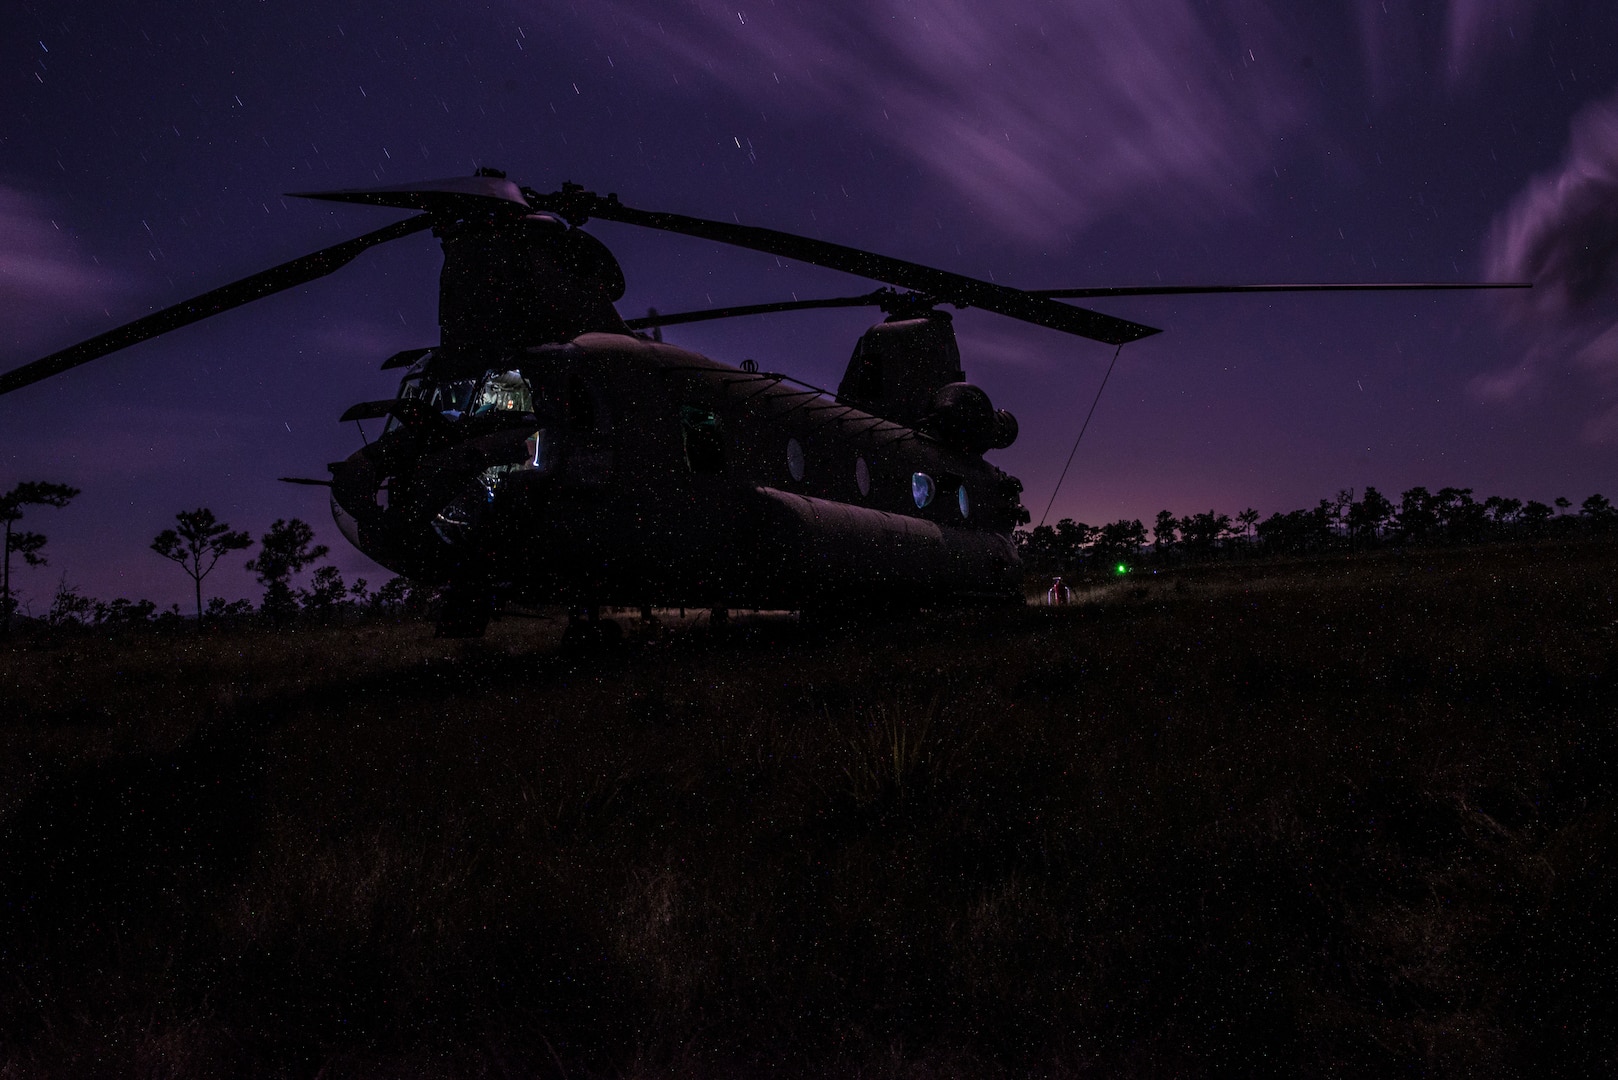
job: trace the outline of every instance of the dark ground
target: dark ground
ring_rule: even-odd
[[[699,625],[598,655],[557,653],[555,623],[506,619],[480,642],[436,642],[422,623],[170,636],[26,638],[0,643],[0,1077],[69,1076],[1025,1075],[1593,1075],[1618,1071],[1618,931],[1617,544],[1584,542],[1366,556],[1130,579],[1080,605],[811,633],[777,619],[714,637]]]

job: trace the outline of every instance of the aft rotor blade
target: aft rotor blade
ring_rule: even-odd
[[[1252,284],[1246,285],[1105,287],[1059,290],[1023,290],[1032,295],[1055,299],[1068,298],[1156,295],[1183,295],[1209,293],[1453,290],[1532,288],[1531,283],[1519,282],[1437,283],[1394,283]],[[883,305],[898,295],[888,288],[861,295],[724,307],[679,313],[659,314],[627,320],[628,328],[636,330],[752,315],[804,310]]]
[[[592,217],[714,240],[857,275],[916,291],[936,300],[962,307],[976,307],[1109,344],[1122,344],[1160,332],[1156,329],[1023,291],[867,251],[768,229],[633,208],[621,204],[614,194],[603,197],[566,184],[562,191],[551,194],[524,191],[531,206],[557,212],[578,225]]]
[[[880,306],[891,293],[886,289],[858,296],[788,301],[718,308],[679,313],[660,314],[626,320],[626,325],[632,330],[636,330],[752,315],[804,310],[849,307]]]
[[[332,273],[369,248],[421,231],[433,224],[431,215],[418,215],[300,257],[171,306],[0,375],[0,396],[107,354],[252,301]]]
[[[1210,285],[1163,285],[1044,290],[1027,290],[1033,295],[1052,299],[1125,297],[1129,296],[1309,292],[1376,291],[1422,291],[1532,288],[1529,282],[1423,282],[1419,283],[1321,283]]]

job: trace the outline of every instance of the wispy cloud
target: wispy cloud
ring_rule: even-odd
[[[1540,16],[1561,5],[1561,0],[1451,0],[1439,8],[1442,26],[1435,32],[1423,30],[1433,17],[1407,3],[1393,3],[1388,0],[1359,0],[1354,8],[1364,69],[1372,94],[1384,99],[1415,87],[1430,86],[1470,92],[1493,66],[1529,45]],[[1434,81],[1425,73],[1442,70],[1443,81]]]
[[[1032,0],[927,0],[831,0],[810,4],[749,4],[694,0],[600,0],[577,14],[605,38],[638,40],[649,58],[671,59],[684,85],[709,80],[740,97],[845,127],[909,160],[922,182],[953,189],[973,210],[1021,241],[1035,241],[1141,205],[1149,197],[1155,213],[1241,212],[1254,204],[1254,186],[1305,139],[1332,140],[1320,126],[1315,54],[1335,47],[1301,28],[1293,5],[1277,0],[1236,0],[1215,6],[1190,0],[1061,4]],[[1423,85],[1468,91],[1492,65],[1528,44],[1538,22],[1563,0],[1451,0],[1433,15],[1383,0],[1360,0],[1352,11],[1359,28],[1358,60],[1371,95],[1383,98]],[[667,80],[662,62],[636,65],[650,77]]]
[[[1618,99],[1618,95],[1588,107],[1573,121],[1567,154],[1558,168],[1535,178],[1493,225],[1486,262],[1491,277],[1533,281],[1533,290],[1509,296],[1506,307],[1509,322],[1523,343],[1521,359],[1514,369],[1480,379],[1474,388],[1487,397],[1512,397],[1533,387],[1546,364],[1570,362],[1594,376],[1609,393],[1618,388]],[[1617,409],[1591,424],[1586,436],[1605,441],[1618,433]]]
[[[1528,43],[1538,15],[1560,5],[1554,0],[1451,0],[1447,14],[1446,41],[1449,81],[1452,86],[1468,84],[1482,75],[1490,63],[1522,48]]]
[[[63,322],[83,316],[103,315],[107,308],[127,295],[130,288],[117,274],[99,267],[77,249],[67,231],[53,218],[44,200],[0,183],[0,323],[7,327],[0,348],[20,353],[62,336]]]
[[[1189,0],[1083,5],[1014,0],[991,4],[946,0],[920,5],[902,0],[757,6],[618,0],[593,7],[602,32],[644,34],[643,42],[741,95],[768,96],[772,105],[847,126],[909,159],[925,182],[953,187],[973,209],[1023,241],[1037,241],[1053,229],[1076,228],[1138,201],[1148,188],[1162,213],[1241,206],[1255,178],[1269,175],[1277,138],[1301,130],[1308,84],[1301,77],[1299,48],[1265,2],[1242,0],[1212,8]]]

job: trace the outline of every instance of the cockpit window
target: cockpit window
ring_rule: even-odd
[[[518,371],[488,372],[483,379],[458,379],[442,381],[433,381],[410,375],[401,383],[399,399],[420,401],[449,420],[459,420],[462,416],[494,412],[526,413],[535,411],[534,394],[529,384]]]
[[[419,400],[451,419],[457,419],[467,411],[478,385],[475,380],[457,380],[439,383],[431,383],[407,380],[401,387],[399,398]]]
[[[423,398],[424,392],[419,375],[412,375],[406,377],[401,383],[397,396],[402,400],[417,400]]]
[[[533,397],[529,384],[517,370],[502,372],[493,372],[487,375],[478,390],[471,410],[475,415],[490,412],[533,412]]]
[[[406,401],[418,401],[451,420],[456,420],[466,413],[479,383],[475,380],[463,379],[444,382],[428,381],[418,374],[408,375],[402,382],[398,395],[399,399]],[[392,429],[397,419],[390,416],[386,429]]]

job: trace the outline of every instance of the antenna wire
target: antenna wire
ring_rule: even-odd
[[[1062,472],[1038,525],[1043,527],[1056,497],[1071,465],[1079,445],[1087,428],[1121,351],[1121,343],[1117,348],[1111,362],[1094,398]]]

